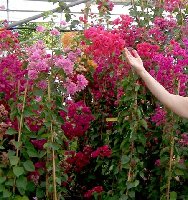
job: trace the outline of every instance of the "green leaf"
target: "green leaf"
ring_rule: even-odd
[[[23,165],[26,171],[32,172],[35,171],[35,167],[32,161],[29,160],[25,162],[24,161]]]
[[[41,198],[43,198],[45,194],[44,195],[44,191],[40,188],[37,188],[36,195],[36,197]]]
[[[16,176],[18,177],[23,174],[24,174],[24,168],[22,167],[15,166],[14,168],[13,166],[13,171]]]
[[[178,169],[176,169],[175,172],[176,175],[180,176],[184,175],[184,172],[182,170]]]
[[[25,190],[32,192],[36,191],[35,190],[35,184],[32,182],[28,182],[27,185],[27,189]]]
[[[15,129],[11,128],[9,128],[6,132],[7,135],[13,135],[17,134],[17,131]]]
[[[27,178],[23,176],[19,176],[21,177],[17,178],[16,182],[16,186],[19,188],[21,188],[25,190],[26,190],[27,184]]]
[[[127,164],[130,160],[130,159],[127,155],[123,155],[121,159],[122,164]]]
[[[1,184],[0,185],[0,192],[4,192],[2,191],[6,188]]]
[[[8,157],[13,156],[15,156],[15,151],[11,150],[9,150],[8,153]]]
[[[129,191],[128,194],[131,198],[131,199],[135,199],[135,191]]]
[[[66,22],[69,22],[71,19],[71,15],[69,13],[65,13]]]
[[[140,88],[140,85],[136,85],[135,88],[136,93]]]
[[[143,126],[147,131],[148,127],[147,122],[143,119],[141,120],[140,121],[141,126]]]
[[[145,150],[143,146],[137,146],[137,149],[138,153],[144,154],[145,152]]]
[[[56,181],[58,184],[59,185],[63,184],[62,183],[61,179],[62,178],[58,177],[57,176]]]
[[[13,144],[16,148],[17,149],[18,149],[22,146],[22,142],[20,141],[21,142],[15,141],[12,142]]]
[[[171,191],[173,192],[170,192],[170,200],[176,200],[177,198],[177,193],[175,191]]]
[[[58,144],[49,142],[44,144],[44,148],[50,148],[54,150],[58,150],[60,147]]]
[[[29,148],[28,147],[27,152],[30,158],[31,157],[38,157],[38,155],[37,151],[33,148]]]
[[[134,187],[137,187],[139,184],[139,180],[135,180],[134,185]]]
[[[140,135],[142,134],[138,135],[138,138],[139,140],[142,144],[144,147],[146,144],[146,139],[145,135]]]
[[[21,195],[24,195],[25,193],[25,189],[21,188],[22,187],[17,187],[18,190]]]
[[[34,93],[35,96],[43,96],[43,92],[44,94],[43,90],[38,90],[40,89],[34,91]]]
[[[120,197],[120,199],[118,200],[128,200],[128,196],[124,194]]]
[[[8,179],[5,183],[6,186],[13,186],[14,184],[14,179]]]
[[[16,165],[18,164],[19,160],[20,159],[16,156],[9,156],[9,158],[11,166]]]
[[[39,129],[38,134],[39,135],[40,135],[45,132],[46,128],[43,126]]]
[[[31,111],[27,109],[26,111],[25,109],[23,114],[25,117],[29,117],[34,115],[35,114]]]
[[[3,192],[3,197],[6,198],[11,197],[12,193],[6,189],[4,189]]]
[[[23,196],[17,196],[13,198],[15,199],[13,200],[28,200],[30,199],[26,196],[21,197]]]
[[[6,177],[0,177],[0,184],[4,183],[6,179]]]

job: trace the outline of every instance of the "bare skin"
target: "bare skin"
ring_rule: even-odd
[[[188,118],[188,97],[183,97],[179,95],[175,95],[171,94],[158,82],[146,71],[143,65],[142,59],[141,59],[136,50],[132,50],[132,55],[126,47],[125,49],[125,55],[128,62],[133,68],[136,72],[143,80],[148,88],[157,99],[164,105],[178,115],[185,118]]]

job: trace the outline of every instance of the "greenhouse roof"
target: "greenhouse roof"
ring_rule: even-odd
[[[1,0],[0,2],[0,6],[4,8],[0,8],[0,20],[5,20],[12,22],[18,22],[25,19],[30,18],[32,19],[33,16],[37,16],[46,11],[49,11],[57,8],[60,5],[57,3],[50,2],[47,0]],[[84,14],[81,11],[83,8],[84,10],[87,0],[61,0],[59,1],[64,2],[68,5],[71,5],[70,8],[72,14],[75,19],[80,19],[78,18]],[[115,18],[120,14],[124,14],[128,13],[128,5],[130,4],[130,0],[113,0],[113,1],[115,5],[113,10],[111,13],[114,19]],[[63,12],[61,13],[57,13],[55,19],[54,17],[55,22],[60,22],[58,21],[64,20],[64,16]],[[44,17],[40,17],[30,21],[45,22],[49,21],[51,17],[44,19],[42,18]],[[97,6],[98,5],[91,4],[91,9],[93,13],[98,13]]]

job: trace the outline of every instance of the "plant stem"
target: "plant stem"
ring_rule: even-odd
[[[24,118],[23,114],[25,107],[27,93],[28,87],[28,81],[27,79],[26,86],[24,93],[24,97],[22,107],[20,120],[19,125],[18,138],[18,142],[20,142],[22,130],[23,124],[23,118]],[[19,150],[17,147],[17,157],[18,155]]]
[[[135,124],[132,129],[130,137],[131,144],[130,146],[131,150],[130,155],[130,165],[128,173],[128,177],[127,180],[128,182],[131,181],[132,177],[131,174],[132,168],[131,164],[134,153],[135,148],[133,147],[135,146],[133,134],[136,134],[137,130],[137,125]],[[131,76],[133,77],[134,83],[134,87],[135,85],[134,89],[135,93],[134,97],[134,101],[131,116],[132,114],[131,119],[133,121],[138,120],[138,118],[136,114],[137,112],[136,113],[138,105],[137,99],[138,97],[138,93],[139,92],[135,91],[136,83],[135,75],[133,71],[132,70]],[[126,195],[128,195],[128,190],[127,188]]]
[[[52,163],[53,167],[52,171],[53,181],[53,200],[57,200],[57,196],[56,183],[56,168],[55,157],[55,153],[53,148],[52,151]],[[50,104],[51,101],[51,91],[50,84],[50,80],[48,80],[48,100]],[[53,144],[54,140],[54,136],[53,127],[52,121],[50,127],[51,137],[51,141]]]
[[[23,121],[24,117],[23,114],[25,108],[26,100],[27,93],[28,87],[28,80],[27,80],[25,89],[24,93],[24,97],[22,107],[20,119],[19,123],[18,138],[17,142],[20,142],[22,130],[23,125]],[[13,194],[15,193],[16,183],[16,176],[14,179],[13,190]],[[16,153],[17,158],[19,153],[19,148],[17,148]],[[19,81],[18,86],[18,92],[19,94],[20,83]]]
[[[166,198],[168,200],[170,199],[170,187],[172,175],[172,163],[174,151],[174,138],[172,133],[170,140],[170,154],[169,167],[168,171],[169,171],[167,182]]]

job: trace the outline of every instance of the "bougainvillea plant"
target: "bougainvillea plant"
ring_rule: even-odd
[[[140,200],[151,199],[165,199],[188,199],[188,189],[187,185],[188,175],[187,171],[188,165],[188,147],[187,121],[173,114],[152,96],[142,81],[131,68],[124,57],[124,47],[131,49],[136,49],[143,60],[146,70],[171,93],[187,96],[188,38],[188,23],[187,18],[188,10],[186,1],[170,0],[151,2],[142,1],[132,2],[128,15],[123,14],[111,21],[110,14],[114,6],[110,0],[97,0],[96,3],[99,10],[99,17],[95,16],[87,7],[79,21],[83,25],[84,31],[78,32],[61,33],[62,26],[66,25],[65,21],[61,22],[59,28],[52,22],[47,28],[38,23],[35,34],[42,38],[33,42],[21,41],[25,38],[22,31],[20,37],[17,32],[4,29],[0,29],[0,184],[0,198],[5,199],[47,199],[51,200],[70,199],[93,199],[116,200],[136,199]]]

